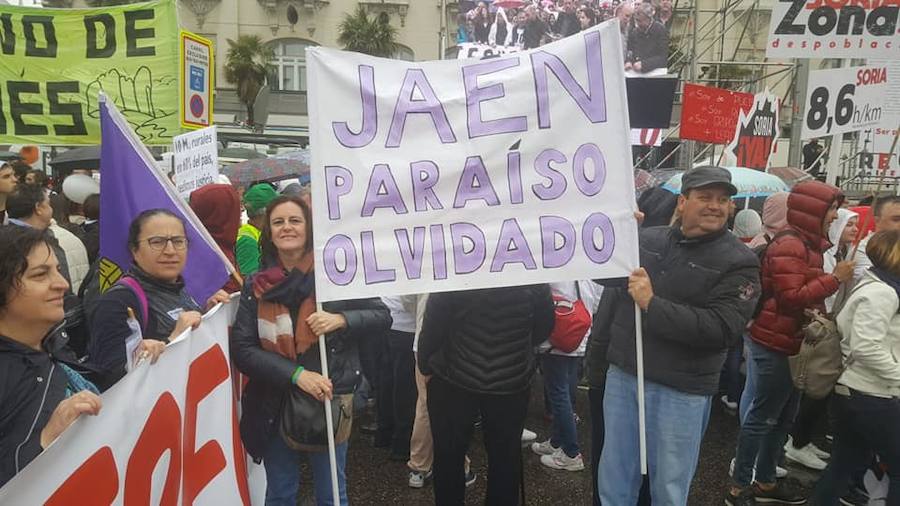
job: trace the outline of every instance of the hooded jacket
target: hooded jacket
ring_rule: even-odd
[[[826,216],[831,205],[835,202],[842,203],[843,196],[838,188],[816,181],[807,181],[796,185],[790,194],[787,213],[788,229],[795,233],[782,235],[770,243],[762,262],[763,305],[750,330],[751,339],[768,348],[789,355],[795,355],[799,350],[802,341],[801,326],[804,319],[804,310],[809,308],[825,311],[824,299],[838,291],[840,284],[836,277],[823,271],[823,253],[831,247],[823,228]]]
[[[823,271],[829,274],[833,272],[836,266],[837,262],[842,261],[847,258],[849,245],[841,245],[840,240],[843,233],[848,224],[853,218],[858,217],[858,214],[851,210],[842,208],[838,210],[838,215],[834,222],[830,226],[828,234],[832,247],[825,252],[823,262]],[[832,310],[837,294],[833,294],[826,299],[825,304],[829,314]]]
[[[202,223],[233,266],[236,266],[235,247],[241,216],[241,205],[239,196],[232,185],[218,184],[204,186],[191,193],[190,200],[190,205]],[[241,291],[241,286],[233,279],[229,279],[228,283],[223,288],[229,293]]]
[[[762,233],[758,234],[748,245],[751,249],[765,244],[775,236],[780,231],[787,227],[787,202],[790,194],[786,192],[780,192],[771,195],[767,198],[764,204],[762,216],[762,220],[764,229]]]

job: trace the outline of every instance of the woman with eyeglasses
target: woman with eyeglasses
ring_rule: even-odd
[[[202,307],[186,292],[182,274],[189,250],[189,243],[183,221],[173,213],[163,208],[143,211],[131,223],[128,235],[128,244],[133,260],[132,266],[113,287],[101,296],[91,316],[91,340],[88,347],[89,361],[103,373],[98,385],[104,391],[126,375],[126,341],[133,332],[128,323],[130,308],[140,325],[143,339],[141,346],[154,360],[164,349],[165,345],[189,328],[195,328],[200,324]],[[207,306],[228,300],[228,295],[220,290],[207,302]]]

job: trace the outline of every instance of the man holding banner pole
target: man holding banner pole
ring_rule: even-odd
[[[602,300],[594,324],[595,344],[607,349],[609,365],[603,409],[605,425],[605,441],[598,472],[599,497],[602,504],[636,504],[641,483],[638,412],[640,346],[635,350],[636,319],[643,328],[645,375],[646,443],[651,495],[654,504],[685,506],[726,351],[740,336],[755,307],[760,292],[758,260],[726,227],[731,198],[736,192],[729,173],[720,167],[700,167],[687,173],[678,205],[681,220],[672,227],[655,227],[641,230],[641,266],[628,279],[628,288],[606,289]],[[640,318],[635,318],[634,302],[640,307]]]

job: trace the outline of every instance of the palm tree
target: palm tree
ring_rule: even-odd
[[[338,41],[347,50],[375,56],[388,58],[394,56],[397,46],[396,41],[397,29],[389,24],[389,17],[385,14],[370,18],[362,5],[357,5],[355,12],[351,14],[345,14],[338,28]]]
[[[228,39],[229,49],[226,57],[225,72],[225,78],[229,82],[237,85],[238,97],[247,109],[248,124],[254,125],[254,114],[253,105],[259,91],[266,83],[266,79],[274,53],[271,47],[263,43],[260,37],[256,35],[240,35],[236,41]]]

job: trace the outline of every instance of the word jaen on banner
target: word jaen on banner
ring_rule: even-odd
[[[534,82],[534,99],[536,104],[538,129],[551,129],[551,103],[560,99],[550,99],[550,73],[558,80],[566,92],[577,104],[591,123],[605,123],[607,118],[602,56],[599,31],[584,34],[588,80],[588,91],[581,86],[563,61],[556,55],[540,50],[531,53],[529,62]],[[480,78],[523,65],[521,56],[512,56],[463,66],[461,70],[465,90],[467,115],[466,130],[469,139],[495,135],[524,132],[530,129],[526,115],[486,120],[482,119],[482,104],[505,97],[505,88],[501,82],[483,86],[479,82]],[[400,148],[407,117],[411,114],[426,114],[430,117],[439,139],[444,145],[457,143],[457,130],[451,124],[434,87],[423,69],[411,68],[406,71],[395,105],[385,143],[386,148]],[[378,132],[375,67],[368,65],[358,65],[358,80],[362,102],[362,124],[355,132],[345,120],[332,122],[333,134],[340,144],[348,148],[363,148],[372,143]]]

